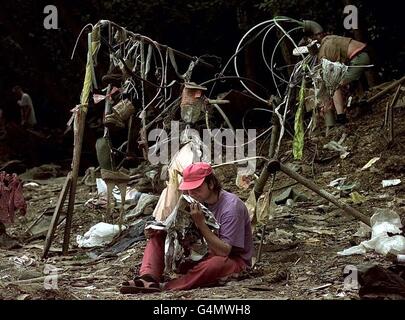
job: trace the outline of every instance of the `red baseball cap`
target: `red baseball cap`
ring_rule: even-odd
[[[203,162],[198,162],[190,165],[186,167],[183,171],[183,180],[179,186],[179,190],[191,190],[197,188],[202,185],[206,176],[210,175],[213,171],[211,165],[207,163]]]

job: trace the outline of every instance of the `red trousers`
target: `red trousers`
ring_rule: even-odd
[[[185,274],[166,283],[163,289],[170,290],[186,290],[200,287],[213,285],[217,283],[219,279],[241,271],[247,267],[246,263],[240,257],[227,257],[210,255],[193,266],[190,267]],[[152,235],[148,241],[145,250],[140,271],[140,275],[149,275],[158,281],[161,277],[164,271],[164,245],[166,233],[159,232]]]

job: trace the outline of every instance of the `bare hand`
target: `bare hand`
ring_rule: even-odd
[[[194,202],[190,204],[190,214],[196,226],[198,227],[204,224],[205,224],[205,217],[201,209],[200,203]]]

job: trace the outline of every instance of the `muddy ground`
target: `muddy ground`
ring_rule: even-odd
[[[218,287],[176,292],[135,295],[121,295],[118,289],[122,281],[129,279],[139,267],[146,241],[141,241],[131,248],[113,257],[94,261],[88,254],[89,250],[78,248],[75,239],[78,234],[82,235],[93,225],[101,221],[104,209],[88,209],[83,203],[96,194],[94,188],[79,183],[71,239],[71,250],[68,256],[61,256],[60,251],[63,235],[63,224],[59,226],[48,259],[41,259],[43,238],[24,243],[22,248],[9,250],[0,249],[0,299],[115,299],[119,300],[136,299],[358,299],[358,289],[345,287],[345,267],[369,264],[390,265],[388,259],[375,253],[351,256],[340,256],[336,253],[369,238],[354,235],[359,230],[359,222],[313,192],[298,184],[293,186],[296,192],[302,193],[307,197],[306,201],[285,205],[273,206],[274,217],[267,224],[261,258],[254,269],[240,279],[228,282]],[[322,147],[332,139],[340,140],[342,132],[336,132],[325,138],[324,129],[314,137],[306,139],[303,161],[292,161],[291,138],[286,136],[280,153],[282,162],[293,166],[303,175],[312,180],[318,185],[368,216],[372,215],[376,208],[389,208],[401,215],[405,215],[405,156],[405,108],[394,108],[395,130],[394,144],[388,144],[383,126],[386,102],[393,98],[388,95],[366,112],[349,111],[350,122],[346,129],[347,137],[343,143],[350,155],[341,160],[338,152],[326,150]],[[37,181],[40,186],[24,188],[24,194],[28,203],[28,213],[25,221],[18,220],[8,231],[13,236],[20,237],[42,212],[55,205],[64,180],[63,176],[45,181]],[[244,201],[248,198],[249,190],[238,189],[235,185],[235,168],[227,165],[219,170],[225,188],[238,194]],[[331,181],[346,176],[346,185],[355,183],[354,191],[365,197],[364,203],[353,203],[349,193],[327,186]],[[51,265],[58,268],[57,288],[49,290],[44,288],[44,276],[49,275],[46,265]],[[283,187],[295,182],[282,173],[277,173],[273,198],[284,191]],[[382,187],[381,180],[402,179],[402,184],[387,188]],[[359,170],[373,157],[381,157],[369,170]],[[262,227],[257,227],[255,233],[255,246],[258,251]],[[32,258],[24,267],[15,258],[25,256]],[[266,143],[261,149],[264,156],[268,147]]]

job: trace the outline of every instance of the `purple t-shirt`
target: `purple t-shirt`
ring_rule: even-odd
[[[231,245],[232,247],[231,255],[240,257],[250,266],[253,253],[253,241],[251,223],[247,209],[244,203],[235,195],[222,189],[220,192],[218,201],[212,205],[208,205],[208,208],[212,211],[220,226],[219,233],[219,238],[223,241]]]

